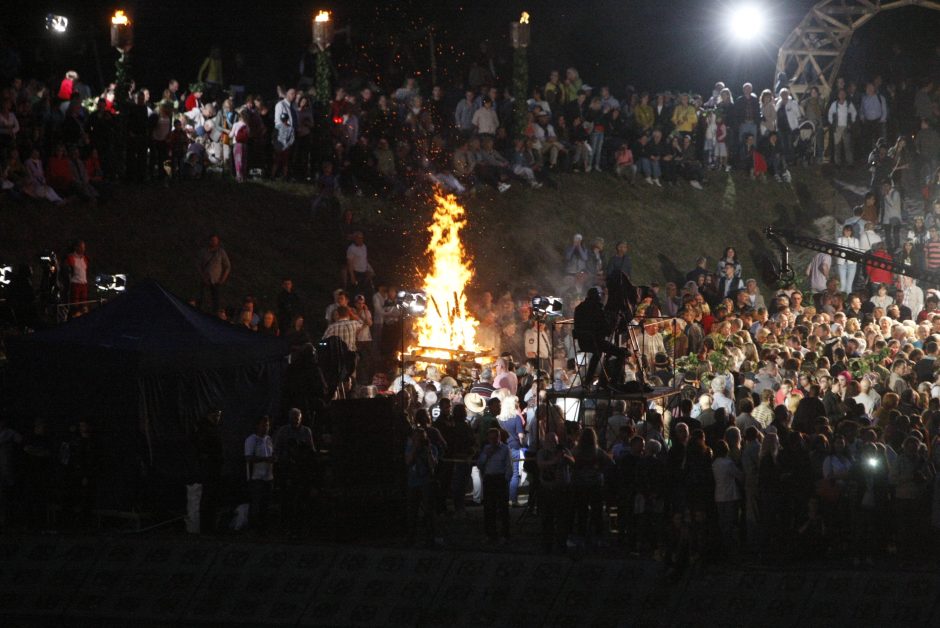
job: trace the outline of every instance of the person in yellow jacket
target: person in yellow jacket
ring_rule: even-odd
[[[648,133],[654,127],[656,115],[652,107],[649,103],[649,92],[643,92],[640,96],[640,102],[635,108],[634,113],[634,117],[637,129],[642,133]]]
[[[222,61],[221,49],[215,46],[211,48],[209,55],[205,59],[200,67],[197,80],[220,88],[223,84]]]
[[[678,105],[674,108],[672,116],[672,122],[675,128],[679,133],[690,134],[694,132],[697,122],[697,113],[696,108],[689,103],[689,94],[682,94]]]
[[[583,82],[579,75],[578,71],[574,67],[569,67],[566,71],[566,77],[562,86],[563,102],[566,103],[575,101],[579,92],[583,86]]]

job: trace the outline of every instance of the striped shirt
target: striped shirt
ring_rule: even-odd
[[[338,337],[346,344],[348,349],[353,352],[357,351],[356,339],[359,330],[362,325],[361,321],[349,319],[343,319],[330,324],[324,333],[323,338],[334,337]]]
[[[929,270],[933,270],[940,269],[940,240],[936,241],[928,241],[924,246],[926,262],[926,268]]]

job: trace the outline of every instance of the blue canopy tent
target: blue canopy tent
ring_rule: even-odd
[[[53,432],[63,434],[80,419],[89,419],[99,440],[104,475],[115,485],[114,501],[125,502],[142,486],[118,488],[135,476],[146,475],[155,483],[168,482],[178,486],[194,477],[197,467],[192,435],[199,423],[212,408],[224,411],[221,428],[225,457],[224,473],[232,478],[243,471],[243,442],[261,415],[277,416],[289,349],[282,339],[258,335],[204,314],[172,295],[156,281],[145,280],[102,307],[58,327],[19,338],[10,347],[14,413],[23,419],[45,418]]]

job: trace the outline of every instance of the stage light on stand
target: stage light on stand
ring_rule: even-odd
[[[560,298],[551,296],[536,296],[531,301],[533,315],[538,318],[551,317],[557,317],[562,315],[563,309],[563,303]]]
[[[427,297],[424,292],[420,292],[399,291],[396,297],[396,305],[405,315],[414,316],[421,316],[427,311]]]
[[[99,293],[112,293],[119,294],[125,291],[127,286],[127,274],[98,274],[95,278],[95,284],[96,288]]]
[[[48,14],[45,19],[45,28],[50,31],[59,34],[63,34],[67,31],[69,23],[69,19],[64,16],[52,14]]]

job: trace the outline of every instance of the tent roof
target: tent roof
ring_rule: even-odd
[[[282,339],[258,335],[201,312],[174,296],[154,280],[145,280],[128,289],[126,293],[85,315],[53,329],[39,332],[23,338],[23,348],[28,353],[45,349],[55,349],[62,360],[68,359],[139,370],[160,369],[202,369],[241,366],[283,358],[290,352]]]

